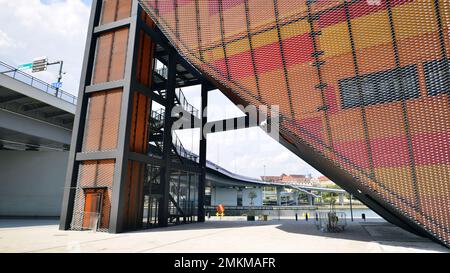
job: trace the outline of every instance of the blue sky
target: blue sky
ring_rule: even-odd
[[[0,0],[0,60],[15,66],[25,63],[31,62],[34,57],[46,56],[51,60],[63,59],[65,63],[63,83],[63,89],[77,96],[79,88],[79,81],[84,50],[86,33],[90,10],[91,0]],[[295,174],[311,174],[316,177],[320,175],[317,171],[268,136],[260,128],[252,128],[210,135],[208,139],[208,159],[234,172],[244,175],[255,177],[263,176],[266,169],[266,175]],[[241,115],[238,109],[222,94],[218,90],[210,93],[209,107],[210,111],[210,120],[216,120]],[[188,130],[181,132],[177,132],[186,148],[197,152],[199,132],[195,130]],[[190,88],[183,91],[195,107],[200,108],[199,88]],[[50,83],[56,80],[57,70],[55,66],[47,71],[33,75]]]

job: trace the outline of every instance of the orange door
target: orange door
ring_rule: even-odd
[[[83,219],[83,229],[95,229],[96,227],[96,223],[97,223],[96,219],[100,220],[101,210],[102,197],[102,193],[97,191],[86,191],[85,194],[85,203]]]

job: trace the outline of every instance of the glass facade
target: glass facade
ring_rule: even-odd
[[[169,223],[183,223],[196,222],[197,218],[197,211],[198,207],[197,203],[198,199],[198,181],[199,177],[198,174],[191,173],[177,170],[178,171],[172,171],[170,182],[170,196],[171,202],[170,202]]]

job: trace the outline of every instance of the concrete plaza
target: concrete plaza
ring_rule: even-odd
[[[265,253],[287,252],[291,253],[312,252],[450,252],[450,250],[427,239],[418,237],[390,224],[383,221],[370,220],[366,222],[350,222],[345,231],[341,233],[324,233],[318,230],[313,222],[297,221],[283,219],[279,220],[248,222],[241,218],[228,218],[220,220],[213,217],[205,223],[184,225],[119,234],[111,234],[89,231],[79,232],[58,230],[58,220],[38,220],[0,219],[0,252],[96,252],[131,252],[148,253],[155,252],[159,253],[172,252],[180,253],[197,252],[210,252],[244,253],[248,252]]]

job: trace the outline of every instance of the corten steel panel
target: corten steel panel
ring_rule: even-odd
[[[149,126],[149,122],[151,106],[151,98],[140,93],[136,92],[133,97],[133,108],[131,124],[130,141],[130,151],[138,153],[146,154],[148,150]],[[154,61],[153,54],[155,46],[148,34],[147,34],[142,31],[139,34],[140,38],[139,40],[137,61],[136,78],[137,81],[144,86],[151,87],[152,83],[152,76],[154,65]],[[142,15],[148,18],[144,11]]]
[[[115,160],[100,160],[98,161],[86,161],[81,163],[79,168],[78,181],[75,197],[75,201],[71,226],[71,230],[82,230],[84,226],[83,223],[86,202],[85,197],[85,189],[100,188],[104,188],[101,212],[101,218],[99,226],[100,231],[108,231],[111,203],[111,197],[115,166]]]
[[[129,28],[124,28],[103,34],[98,38],[97,45],[96,63],[95,64],[93,76],[93,84],[96,84],[120,80],[124,78],[125,66]]]
[[[121,20],[130,17],[131,13],[131,4],[132,0],[103,0],[103,4],[101,24],[105,24]]]
[[[107,151],[116,150],[117,146],[120,109],[121,109],[122,89],[116,89],[118,90],[103,91],[92,94],[89,99],[88,112],[86,120],[86,124],[84,140],[83,152]]]
[[[263,0],[139,0],[140,3],[181,54],[237,103],[260,105],[279,105],[281,110],[281,136],[296,148],[300,154],[305,154],[299,147],[312,148],[314,152],[310,154],[319,169],[346,176],[347,180],[335,181],[342,185],[360,185],[369,200],[381,200],[385,209],[410,225],[426,232],[448,246],[450,242],[450,151],[449,46],[450,2],[443,0],[381,0],[377,1],[355,0],[351,1]]]
[[[134,161],[129,161],[128,164],[126,182],[125,192],[126,198],[125,202],[126,208],[125,216],[126,220],[125,226],[127,230],[134,230],[141,227],[142,223],[143,213],[143,194],[145,174],[145,164]]]

